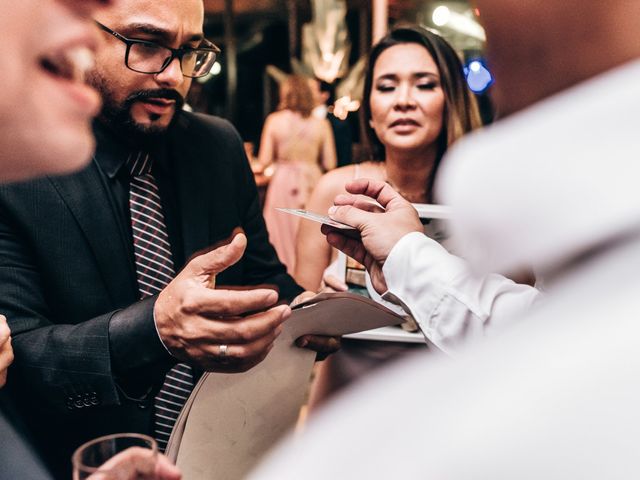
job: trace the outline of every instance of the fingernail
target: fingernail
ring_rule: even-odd
[[[308,340],[304,338],[302,339],[298,339],[296,342],[297,346],[300,348],[305,348],[308,344]]]
[[[328,210],[328,214],[330,215],[336,213],[337,209],[337,207],[335,206],[331,206]]]

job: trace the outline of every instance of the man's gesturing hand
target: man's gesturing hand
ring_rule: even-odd
[[[237,234],[230,244],[193,258],[166,288],[159,295],[154,308],[155,320],[161,339],[174,356],[181,361],[193,364],[209,371],[236,372],[246,371],[264,359],[281,330],[281,325],[292,311],[285,305],[274,307],[279,295],[272,289],[230,290],[207,288],[211,275],[215,275],[238,261],[242,256],[246,247],[247,240],[244,234]]]
[[[346,184],[345,188],[350,195],[338,195],[334,201],[334,206],[329,211],[329,216],[333,219],[356,227],[360,234],[360,239],[355,239],[327,226],[323,225],[321,231],[327,235],[327,241],[334,247],[363,264],[369,272],[374,288],[380,293],[386,292],[386,284],[382,272],[382,267],[391,250],[402,237],[411,232],[423,232],[423,228],[417,213],[411,204],[385,182],[366,179],[358,179]]]

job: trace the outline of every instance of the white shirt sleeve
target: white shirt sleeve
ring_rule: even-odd
[[[420,233],[414,232],[404,236],[392,249],[383,267],[383,271],[388,289],[382,298],[401,304],[415,319],[427,339],[448,354],[454,354],[457,349],[464,344],[485,336],[492,330],[517,320],[527,308],[531,306],[540,294],[539,290],[531,286],[518,284],[498,274],[492,274],[482,277],[474,276],[464,260],[449,253],[437,242]]]

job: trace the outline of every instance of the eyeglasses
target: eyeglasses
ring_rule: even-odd
[[[198,48],[182,47],[175,49],[163,46],[154,42],[128,38],[96,21],[97,25],[103,30],[126,44],[125,63],[126,67],[138,73],[155,74],[163,72],[172,62],[177,57],[180,61],[182,72],[185,77],[196,78],[206,76],[210,71],[220,51],[217,46],[205,39]]]

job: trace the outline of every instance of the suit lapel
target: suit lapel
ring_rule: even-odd
[[[89,166],[77,174],[61,177],[52,177],[50,180],[72,213],[91,248],[110,296],[116,307],[136,299],[131,296],[137,289],[130,251],[126,243],[130,239],[124,238],[123,227],[119,221],[113,204],[107,192],[103,177],[95,160]]]
[[[193,136],[187,137],[190,121],[182,115],[169,137],[169,145],[170,159],[176,180],[176,194],[180,216],[181,233],[183,238],[184,258],[186,262],[196,252],[210,245],[212,240],[209,235],[212,216],[210,209],[210,190],[214,181],[211,171],[205,168],[207,159],[203,158],[204,154],[202,146],[193,141]]]

